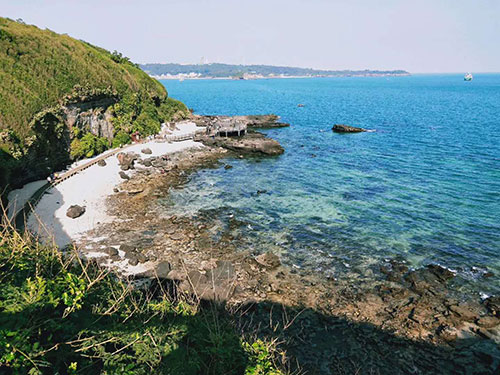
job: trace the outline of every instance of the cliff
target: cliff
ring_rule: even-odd
[[[162,122],[185,117],[190,113],[183,104],[170,98],[163,85],[151,78],[127,58],[116,52],[112,53],[83,41],[4,18],[0,18],[0,191],[4,193],[5,187],[17,186],[36,178],[43,178],[56,169],[63,167],[72,160],[83,157],[90,157],[114,145],[130,142],[130,132],[138,131],[144,136],[158,132]]]

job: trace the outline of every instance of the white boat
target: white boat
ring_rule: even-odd
[[[472,81],[473,79],[473,75],[471,73],[467,73],[466,75],[465,73],[464,80],[465,81]]]

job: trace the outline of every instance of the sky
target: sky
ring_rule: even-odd
[[[468,72],[500,72],[500,0],[228,0],[0,0],[0,16],[15,19],[21,18],[27,23],[82,39],[112,51],[117,50],[138,63],[168,62],[185,63],[216,62],[235,64],[262,64],[307,67],[319,69],[404,69],[413,73]]]

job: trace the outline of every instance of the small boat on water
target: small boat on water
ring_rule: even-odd
[[[471,73],[467,73],[466,75],[465,73],[464,80],[465,81],[472,81],[473,79],[473,75]]]

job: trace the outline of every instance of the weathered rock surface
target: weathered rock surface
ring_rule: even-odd
[[[119,153],[118,153],[116,157],[117,157],[120,167],[123,167],[129,169],[133,169],[134,167],[135,160],[137,160],[139,156],[132,152],[124,153],[125,152],[121,152]]]
[[[222,147],[239,153],[254,154],[263,154],[271,156],[279,155],[284,153],[284,149],[278,142],[259,133],[251,133],[241,137],[212,137],[204,136],[196,138],[207,146],[218,147]]]
[[[332,129],[334,132],[343,133],[355,133],[364,132],[367,130],[362,128],[356,127],[354,127],[342,124],[335,124]]]
[[[267,268],[273,269],[279,267],[281,264],[280,260],[278,256],[270,252],[268,252],[255,257],[256,262],[262,265]]]
[[[86,210],[85,207],[77,205],[73,205],[69,207],[66,213],[67,216],[74,219],[79,217],[83,215],[84,214]]]

